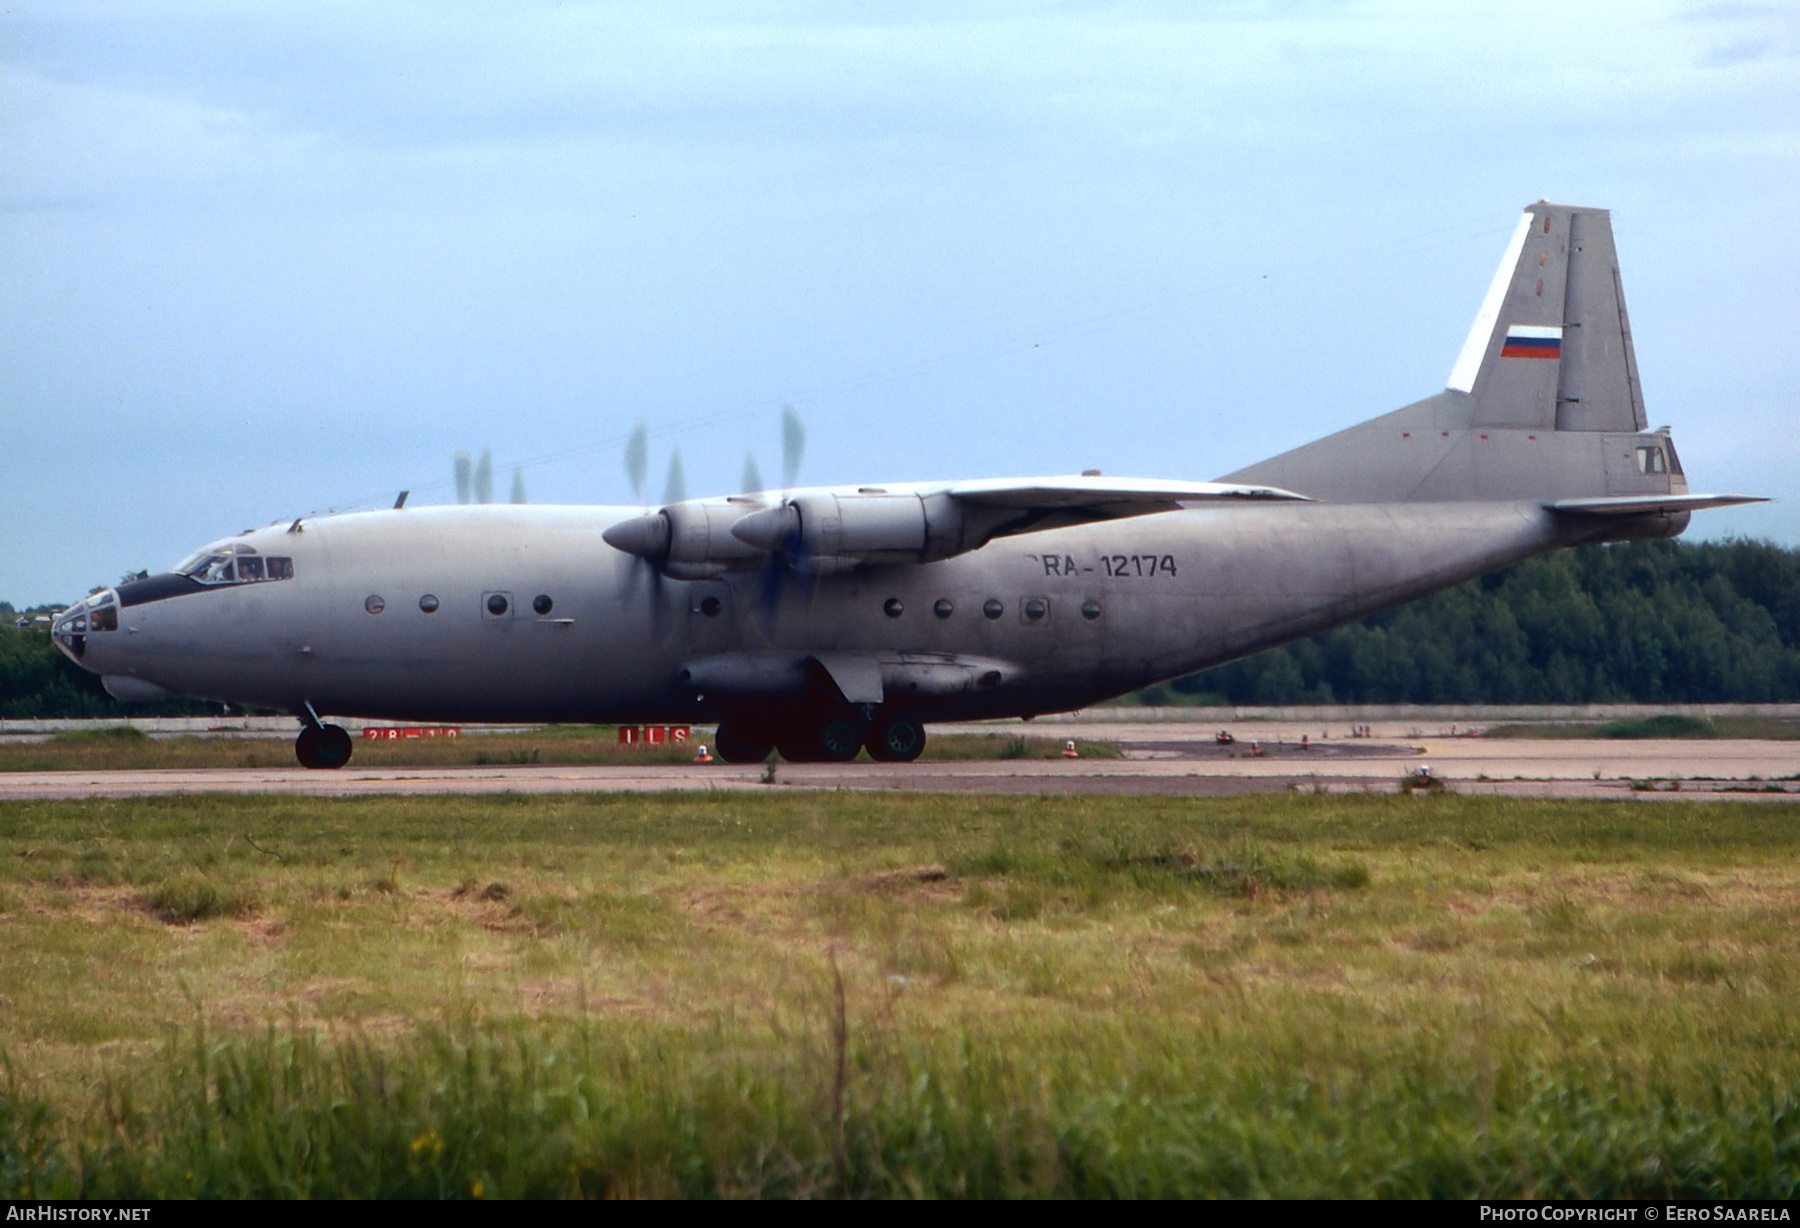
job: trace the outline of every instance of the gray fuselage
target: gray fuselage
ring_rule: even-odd
[[[1327,629],[1542,552],[1595,537],[1596,527],[1525,502],[1243,505],[1182,510],[1009,537],[948,560],[813,576],[773,566],[696,581],[676,580],[601,541],[602,530],[641,509],[534,506],[435,507],[337,516],[259,531],[217,545],[293,560],[292,578],[189,588],[120,608],[118,629],[89,633],[80,660],[87,669],[182,694],[277,710],[418,721],[690,721],[714,715],[719,695],[682,674],[694,662],[846,656],[880,662],[889,681],[884,699],[934,721],[1024,716],[1081,706]],[[908,661],[926,672],[970,663],[968,686],[909,685]],[[755,685],[737,687],[737,700],[755,702]]]

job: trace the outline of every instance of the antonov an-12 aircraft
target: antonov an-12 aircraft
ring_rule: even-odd
[[[924,723],[1033,715],[1077,708],[1338,626],[1558,547],[1681,534],[1693,510],[1752,501],[1748,496],[1690,494],[1668,430],[1648,431],[1608,212],[1537,202],[1522,217],[1443,392],[1208,483],[1079,476],[834,487],[684,501],[660,508],[483,505],[400,509],[298,520],[211,543],[173,569],[88,596],[54,622],[55,642],[123,701],[189,696],[295,713],[301,764],[332,769],[349,761],[353,742],[331,715],[427,722],[718,722],[717,751],[728,762],[762,761],[774,747],[790,760],[914,760],[925,743]]]

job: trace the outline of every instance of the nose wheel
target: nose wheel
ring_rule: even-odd
[[[302,729],[296,740],[295,747],[296,756],[301,765],[309,769],[336,769],[345,766],[352,756],[353,743],[348,733],[341,727],[334,725],[310,725]]]

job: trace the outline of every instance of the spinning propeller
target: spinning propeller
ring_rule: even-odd
[[[478,459],[471,463],[470,453],[458,451],[453,458],[453,469],[458,503],[465,505],[471,503],[488,504],[493,502],[492,462],[490,449],[484,446]],[[514,504],[525,504],[527,500],[521,465],[515,466],[509,501]]]

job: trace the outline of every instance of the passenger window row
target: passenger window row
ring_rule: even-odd
[[[483,607],[490,618],[504,618],[512,609],[510,592],[495,591],[483,594]],[[531,602],[532,610],[540,617],[548,617],[554,609],[554,600],[547,594],[538,594]],[[419,609],[426,614],[433,614],[441,608],[440,598],[436,594],[427,593],[420,597],[418,603]],[[378,615],[386,609],[386,599],[378,594],[372,594],[365,598],[364,610],[371,615]]]

